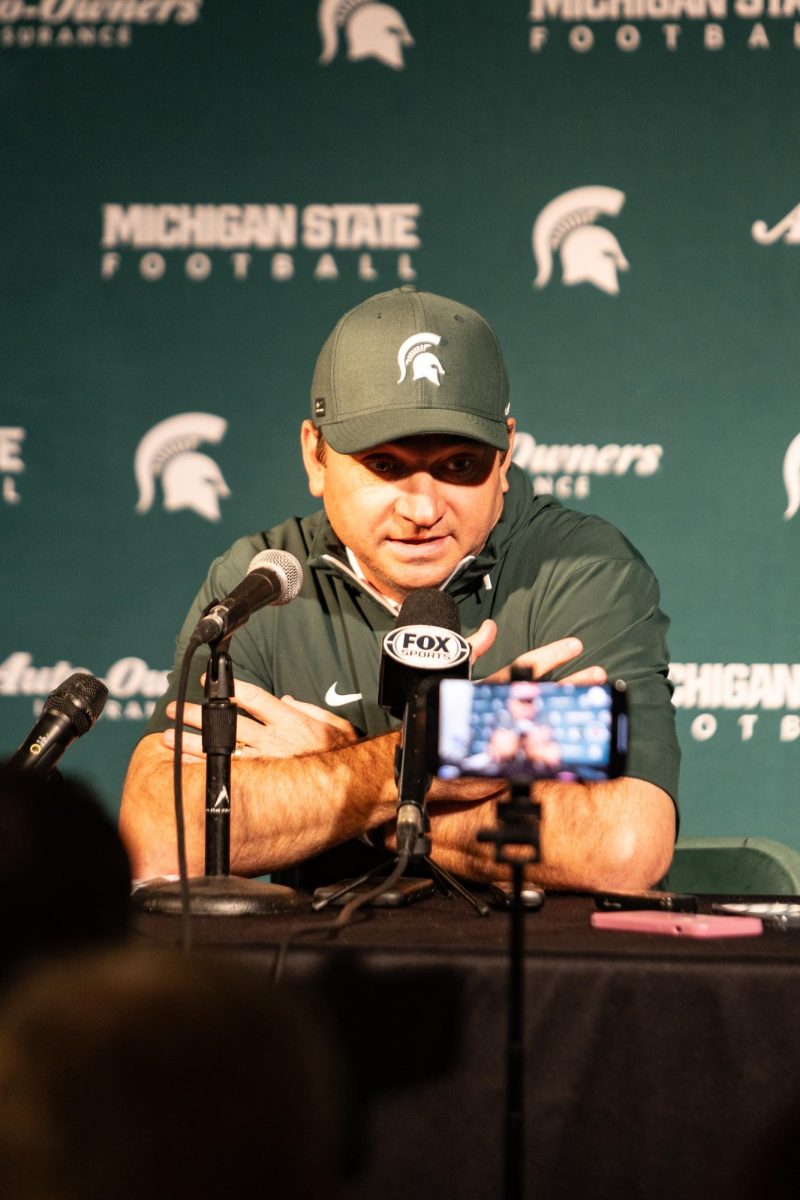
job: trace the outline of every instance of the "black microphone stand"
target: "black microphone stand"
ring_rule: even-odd
[[[497,804],[497,827],[479,832],[477,841],[495,845],[495,862],[511,866],[512,894],[510,913],[508,1031],[507,1035],[504,1168],[504,1200],[522,1200],[524,1173],[524,916],[522,897],[525,864],[540,861],[540,806],[534,799],[532,781],[525,777],[510,777],[510,798]],[[512,668],[512,680],[531,680],[533,675],[530,669]]]
[[[237,708],[233,701],[234,683],[232,664],[227,649],[230,639],[229,635],[211,644],[205,684],[205,700],[202,706],[202,738],[206,761],[205,854],[205,875],[188,879],[189,910],[193,916],[264,915],[296,908],[301,903],[297,893],[289,887],[230,875],[231,759],[235,751]],[[182,911],[184,898],[180,881],[153,880],[137,888],[132,897],[133,906],[143,911],[176,914]]]
[[[491,910],[488,905],[472,893],[455,877],[431,859],[430,823],[425,800],[431,781],[426,769],[426,731],[429,685],[416,690],[406,705],[403,718],[402,740],[395,753],[395,781],[398,787],[398,851],[407,851],[409,863],[422,867],[433,880],[439,891],[448,897],[454,892],[463,898],[482,916],[488,916]],[[332,893],[313,901],[312,908],[318,911],[382,872],[389,875],[400,860],[399,852],[394,858],[377,864],[354,880],[349,880]]]

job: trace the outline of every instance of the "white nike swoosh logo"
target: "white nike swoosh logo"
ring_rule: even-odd
[[[343,695],[337,692],[337,685],[338,681],[334,681],[327,691],[325,697],[325,704],[334,707],[342,706],[356,701],[362,699],[362,693],[355,693]]]

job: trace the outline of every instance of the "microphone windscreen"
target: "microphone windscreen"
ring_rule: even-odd
[[[443,628],[456,633],[461,633],[461,622],[457,605],[453,598],[447,593],[435,588],[423,588],[411,592],[402,605],[397,618],[397,626],[425,625]]]
[[[78,736],[82,736],[94,723],[102,711],[108,695],[108,689],[102,682],[90,674],[76,672],[63,681],[45,700],[43,710],[59,712],[69,716]]]
[[[249,563],[247,574],[260,569],[269,569],[278,573],[283,577],[285,583],[281,590],[280,597],[272,602],[275,605],[286,604],[295,598],[303,584],[303,573],[301,565],[297,558],[288,552],[277,549],[267,549],[255,555]]]
[[[402,716],[409,699],[430,675],[469,677],[469,647],[461,637],[461,623],[457,604],[450,595],[435,588],[423,588],[410,593],[399,612],[395,629],[384,637],[377,702],[394,716]],[[437,628],[459,636],[455,639],[435,632]],[[428,632],[418,639],[419,627],[428,627]],[[423,649],[422,661],[418,656],[419,649]],[[423,640],[430,644],[423,647]]]

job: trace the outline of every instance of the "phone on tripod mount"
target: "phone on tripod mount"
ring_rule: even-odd
[[[624,683],[583,685],[519,680],[501,684],[447,678],[429,691],[427,723],[427,758],[429,770],[439,779],[448,780],[466,776],[528,780],[551,779],[589,782],[613,778],[623,773],[628,741],[628,718]]]

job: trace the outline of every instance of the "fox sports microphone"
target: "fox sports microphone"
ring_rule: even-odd
[[[52,769],[72,742],[90,729],[102,711],[108,695],[108,689],[100,680],[89,674],[76,672],[71,675],[50,694],[44,702],[41,713],[29,734],[9,761],[8,766],[15,770],[36,771],[46,775]]]
[[[302,586],[303,572],[299,561],[290,553],[275,549],[267,549],[255,555],[250,563],[245,577],[228,596],[214,605],[200,620],[195,629],[194,638],[201,643],[212,642],[231,635],[246,622],[255,611],[267,605],[281,606],[294,599]]]
[[[460,618],[455,601],[447,594],[436,589],[419,589],[409,595],[399,611],[396,627],[384,637],[378,698],[381,705],[393,715],[403,717],[402,740],[396,756],[396,777],[398,788],[398,803],[396,829],[398,853],[414,854],[424,827],[424,806],[429,783],[426,760],[426,696],[423,685],[446,676],[468,678],[470,673],[470,646],[460,634]]]
[[[449,594],[433,588],[415,590],[407,597],[399,612],[396,626],[383,639],[378,701],[393,716],[402,717],[407,704],[422,684],[430,678],[451,676],[468,679],[470,672],[470,647],[460,633],[460,617],[456,603]]]

